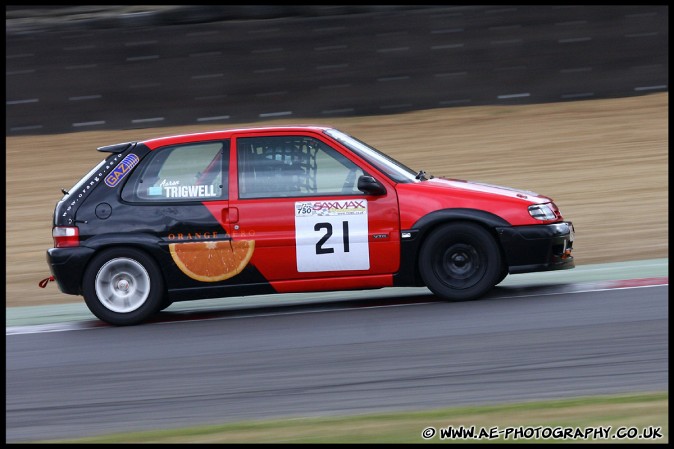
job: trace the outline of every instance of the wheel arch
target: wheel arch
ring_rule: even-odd
[[[420,249],[427,237],[436,229],[444,224],[462,222],[476,224],[488,231],[493,236],[501,254],[503,263],[506,263],[504,251],[497,233],[496,228],[510,226],[509,222],[493,213],[477,209],[463,208],[441,209],[430,213],[417,220],[410,229],[401,230],[402,235],[409,233],[410,237],[401,239],[401,264],[399,272],[394,277],[394,286],[424,286],[419,270],[419,257]]]

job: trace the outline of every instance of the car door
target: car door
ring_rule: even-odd
[[[123,188],[121,196],[127,212],[115,214],[124,217],[126,228],[135,233],[145,233],[158,238],[160,250],[156,256],[167,275],[166,280],[170,289],[183,288],[198,285],[203,281],[184,267],[176,266],[176,261],[171,255],[171,244],[174,249],[193,248],[189,246],[175,246],[198,242],[210,242],[229,241],[230,237],[223,218],[227,218],[228,202],[229,154],[229,140],[181,143],[155,149],[144,158]]]
[[[320,134],[307,132],[283,133],[258,132],[254,134],[234,134],[232,143],[235,149],[236,183],[231,183],[230,207],[239,213],[229,223],[233,239],[255,240],[255,252],[251,261],[261,273],[279,292],[392,286],[392,274],[398,270],[400,259],[399,221],[395,188],[381,180],[386,187],[385,194],[368,195],[357,189],[358,177],[365,174],[382,177],[365,164]]]

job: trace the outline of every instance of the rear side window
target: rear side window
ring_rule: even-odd
[[[122,198],[127,201],[156,202],[176,202],[218,200],[227,198],[227,180],[229,156],[229,141],[176,145],[153,150],[133,173],[122,191]]]

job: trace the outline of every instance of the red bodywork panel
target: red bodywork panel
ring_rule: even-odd
[[[441,178],[433,178],[419,183],[399,184],[395,187],[398,193],[401,215],[401,229],[411,229],[416,222],[425,215],[437,210],[461,208],[472,209],[491,213],[503,219],[513,226],[546,224],[562,221],[560,214],[554,220],[544,221],[534,219],[527,211],[527,205],[552,202],[550,198],[536,194],[532,192],[520,191],[507,188],[466,181]]]

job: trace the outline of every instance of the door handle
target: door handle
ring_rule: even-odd
[[[223,220],[226,222],[233,223],[237,223],[239,219],[239,215],[238,208],[234,207],[230,207],[226,208],[223,208],[222,212],[223,216]]]

